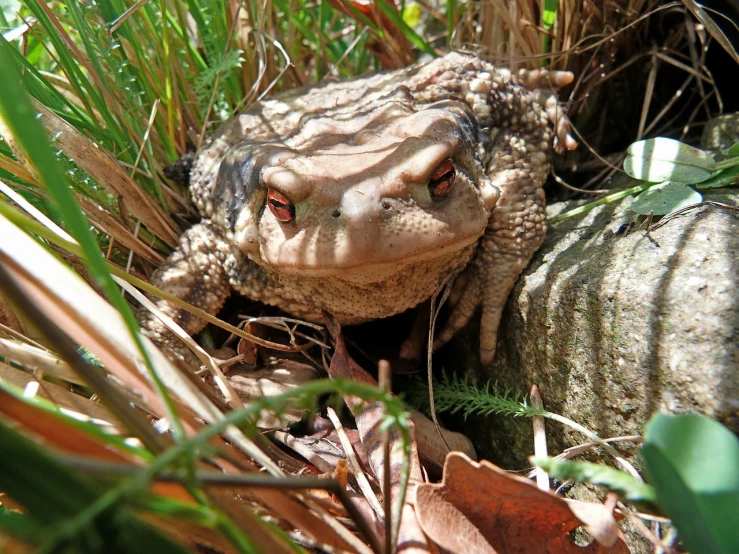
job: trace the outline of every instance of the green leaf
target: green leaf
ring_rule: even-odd
[[[712,154],[685,144],[673,139],[659,137],[633,143],[627,150],[628,155],[624,162],[624,168],[627,174],[637,179],[653,182],[669,181],[690,184],[699,183],[711,177],[714,171],[715,161]]]
[[[739,156],[739,142],[735,142],[734,144],[727,149],[721,152],[725,156]]]
[[[702,195],[685,184],[681,183],[668,182],[656,185],[641,193],[634,201],[630,207],[636,214],[647,215],[651,212],[655,215],[664,215],[670,213],[686,206],[702,202]]]
[[[605,486],[632,502],[656,502],[656,495],[653,487],[638,481],[627,473],[602,464],[566,461],[549,457],[547,458],[532,458],[532,463],[548,472],[552,476],[563,481],[572,479],[578,482]]]
[[[691,553],[736,554],[739,550],[739,453],[739,439],[719,423],[704,416],[692,415],[668,416],[657,413],[650,421],[647,427],[642,451],[648,476],[657,493],[658,502],[677,527],[682,541]]]
[[[703,190],[715,188],[719,188],[731,186],[739,184],[739,165],[737,165],[721,171],[710,179],[695,185],[698,189]]]

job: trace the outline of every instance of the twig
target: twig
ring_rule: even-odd
[[[634,514],[630,508],[621,502],[618,502],[617,505],[621,511],[627,518],[657,550],[661,549],[666,554],[674,554],[677,552],[672,548],[665,544]]]
[[[534,453],[537,458],[544,458],[548,456],[546,441],[546,431],[543,417],[539,416],[533,416],[532,418],[534,441]],[[534,471],[536,475],[536,479],[538,488],[543,491],[549,491],[549,476],[547,472],[542,469],[537,467]],[[537,409],[543,410],[543,403],[537,385],[532,385],[530,395],[532,406]]]
[[[447,442],[443,434],[436,414],[433,390],[433,376],[432,367],[433,345],[435,330],[435,324],[441,308],[451,293],[452,276],[448,276],[433,295],[430,302],[430,317],[427,348],[427,377],[429,389],[429,396],[430,412],[433,422],[442,441],[449,452],[452,451]],[[441,294],[441,298],[437,297]]]
[[[381,438],[383,451],[383,486],[385,514],[384,519],[385,543],[385,554],[392,554],[393,545],[392,504],[391,454],[391,449],[390,430],[386,428],[382,432]],[[391,389],[391,375],[389,363],[385,360],[380,360],[378,367],[378,382],[380,390],[388,394]]]
[[[690,205],[675,211],[665,216],[657,223],[652,226],[652,230],[655,230],[665,225],[671,220],[681,215],[699,207],[708,206],[730,210],[739,212],[739,207],[713,201],[704,201],[702,202]]]

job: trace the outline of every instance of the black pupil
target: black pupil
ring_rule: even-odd
[[[450,180],[451,179],[452,171],[454,170],[451,170],[447,172],[442,176],[434,181],[433,180],[433,184],[435,187],[440,184]]]
[[[270,194],[268,201],[270,208],[280,221],[286,222],[294,219],[295,209],[292,203],[288,200],[276,197]]]
[[[446,185],[451,179],[453,175],[454,169],[451,169],[445,173],[441,177],[434,179],[430,182],[430,188],[433,194],[440,186],[443,190]]]

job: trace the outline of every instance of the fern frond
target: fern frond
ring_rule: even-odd
[[[435,410],[439,412],[462,413],[466,419],[471,414],[489,415],[496,414],[518,417],[530,417],[536,415],[543,415],[543,411],[529,406],[526,396],[511,389],[501,391],[496,383],[489,382],[480,388],[465,377],[450,376],[445,371],[439,381],[435,379],[433,385]],[[425,384],[419,381],[418,386],[414,388],[409,396],[409,401],[418,406],[422,411],[429,411],[428,394],[428,389]]]

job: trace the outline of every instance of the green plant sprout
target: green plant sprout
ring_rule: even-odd
[[[636,197],[630,208],[639,215],[664,215],[690,205],[702,202],[702,194],[692,187],[703,190],[733,185],[739,182],[739,141],[723,152],[727,159],[717,162],[712,153],[688,145],[673,139],[659,137],[634,143],[627,149],[627,156],[624,162],[624,169],[629,176],[654,184]]]
[[[673,139],[659,137],[633,143],[627,150],[627,156],[624,162],[624,170],[630,176],[643,182],[634,186],[611,194],[553,217],[547,221],[551,224],[584,214],[601,205],[610,204],[632,195],[638,195],[630,207],[632,211],[641,215],[665,215],[690,205],[697,204],[703,201],[702,195],[692,187],[702,190],[732,186],[739,183],[739,141],[721,153],[727,158],[717,162],[711,153],[685,144]]]

